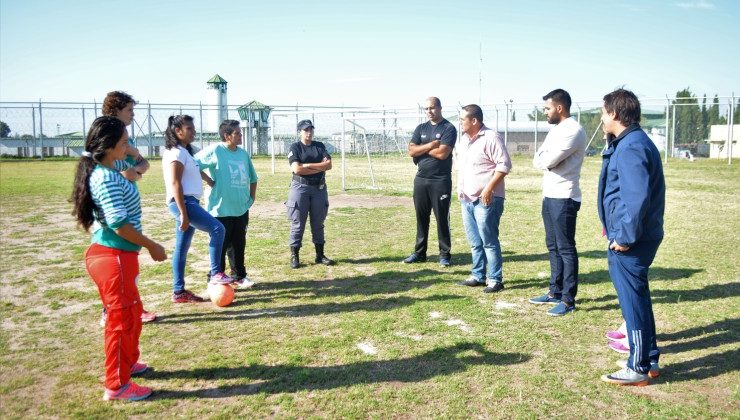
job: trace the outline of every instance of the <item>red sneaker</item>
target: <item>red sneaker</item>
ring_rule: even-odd
[[[132,376],[141,374],[148,370],[148,365],[144,363],[136,362],[131,368],[130,374],[132,375]]]
[[[130,382],[123,386],[118,390],[110,390],[106,388],[102,399],[106,401],[115,400],[122,400],[135,401],[142,400],[148,397],[153,393],[151,388],[139,386],[133,382]]]
[[[172,298],[172,303],[198,303],[206,301],[198,296],[187,290],[184,290],[179,293],[173,293]]]
[[[143,323],[152,322],[156,320],[157,316],[155,313],[144,310],[141,315],[141,320]]]

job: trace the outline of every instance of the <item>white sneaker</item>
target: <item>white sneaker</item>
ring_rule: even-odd
[[[240,288],[250,288],[257,284],[246,276],[243,279],[235,281],[233,284],[237,285]]]

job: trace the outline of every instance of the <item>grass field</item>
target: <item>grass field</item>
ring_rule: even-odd
[[[452,206],[453,266],[444,270],[436,262],[436,245],[430,248],[430,263],[409,265],[399,263],[413,248],[415,225],[410,190],[413,167],[409,159],[389,158],[374,163],[385,190],[341,190],[339,165],[329,174],[330,212],[326,222],[327,254],[339,262],[333,268],[309,264],[298,270],[289,269],[288,226],[282,204],[287,195],[288,165],[279,159],[275,176],[269,173],[270,159],[255,159],[260,178],[257,202],[251,212],[247,250],[248,274],[259,283],[253,290],[239,291],[233,305],[220,309],[210,304],[172,305],[170,263],[155,263],[143,253],[139,287],[146,309],[159,313],[159,321],[144,326],[141,339],[142,359],[155,368],[136,382],[156,389],[152,398],[138,403],[102,402],[102,331],[98,324],[101,306],[95,288],[85,272],[81,256],[90,236],[75,228],[67,201],[75,162],[0,162],[0,378],[0,418],[37,417],[190,417],[295,418],[318,417],[382,418],[641,417],[740,417],[740,227],[740,167],[716,161],[671,161],[665,170],[667,182],[666,236],[650,274],[663,376],[645,388],[620,388],[600,382],[599,375],[616,370],[618,355],[607,348],[603,332],[617,327],[622,318],[606,268],[605,246],[595,209],[595,189],[601,158],[587,158],[583,172],[584,201],[577,224],[581,279],[577,312],[562,318],[547,317],[545,308],[525,302],[546,290],[549,272],[540,213],[540,176],[525,157],[517,157],[507,183],[507,201],[501,227],[506,290],[493,296],[454,284],[469,275],[470,259],[457,202]],[[173,251],[173,222],[166,210],[160,164],[156,161],[141,183],[145,232]],[[186,272],[189,289],[204,292],[208,236],[196,233]],[[306,232],[303,262],[311,260],[310,232]],[[358,175],[348,185],[367,183]],[[433,223],[430,243],[437,242]],[[349,173],[363,163],[358,158]]]

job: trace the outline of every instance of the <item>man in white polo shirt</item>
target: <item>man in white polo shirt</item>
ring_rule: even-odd
[[[575,300],[578,284],[578,258],[575,239],[577,214],[581,205],[581,192],[579,181],[586,145],[585,130],[570,115],[571,97],[564,89],[556,89],[544,96],[544,112],[550,124],[555,124],[548,133],[541,147],[536,151],[533,163],[535,167],[543,171],[543,193],[542,214],[545,230],[545,241],[548,249],[551,273],[549,292],[531,299],[528,301],[535,304],[551,304],[555,305],[547,314],[553,316],[562,316],[575,310]]]

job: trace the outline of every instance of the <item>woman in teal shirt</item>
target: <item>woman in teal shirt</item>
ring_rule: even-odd
[[[210,175],[211,181],[206,176],[206,181],[211,188],[206,209],[225,226],[224,246],[221,255],[221,267],[225,267],[225,261],[228,254],[231,275],[241,287],[250,287],[255,284],[247,276],[244,262],[247,230],[249,219],[249,209],[255,200],[258,178],[250,157],[246,150],[237,146],[242,145],[242,134],[237,120],[224,120],[218,128],[222,143],[205,148],[194,156],[202,171]]]

